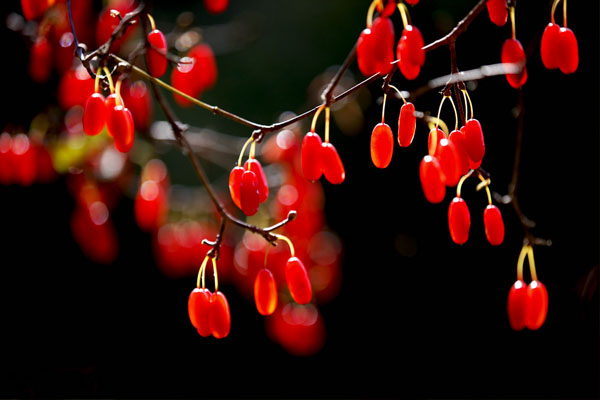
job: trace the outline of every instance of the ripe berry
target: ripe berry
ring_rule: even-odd
[[[537,330],[542,326],[546,318],[548,306],[548,296],[546,288],[540,281],[534,280],[527,286],[527,297],[525,326],[532,330]]]
[[[396,55],[399,60],[399,67],[405,78],[411,80],[417,77],[425,61],[424,43],[423,38],[418,28],[411,25],[406,25],[396,48]]]
[[[526,60],[525,54],[521,43],[516,39],[507,39],[504,43],[502,47],[501,59],[502,63],[518,64],[522,66],[522,70],[518,73],[514,74],[506,74],[507,81],[514,88],[519,88],[524,85],[527,79],[527,72],[525,64]]]
[[[48,82],[52,69],[52,49],[48,40],[42,36],[36,40],[31,49],[29,64],[29,74],[33,81],[40,83]]]
[[[322,142],[320,136],[313,132],[308,132],[304,137],[301,150],[301,165],[304,178],[310,181],[316,181],[321,177],[323,170],[322,162],[323,158],[321,153],[322,151]]]
[[[345,170],[343,164],[339,155],[333,144],[325,142],[322,145],[321,153],[322,161],[322,167],[323,173],[328,181],[333,184],[338,184],[342,183],[345,179]]]
[[[204,0],[204,5],[206,9],[209,13],[216,14],[221,13],[225,11],[228,5],[229,0]]]
[[[239,166],[235,166],[232,170],[229,177],[229,188],[231,197],[234,203],[241,209],[241,204],[240,200],[241,194],[241,186],[242,176],[245,170],[245,169]]]
[[[148,232],[152,232],[162,226],[166,218],[168,211],[167,199],[163,187],[159,183],[152,180],[147,180],[141,182],[134,201],[134,216],[139,227],[143,230]]]
[[[487,8],[490,20],[498,26],[503,26],[507,21],[508,15],[508,11],[507,7],[506,0],[487,0]]]
[[[445,138],[440,141],[436,154],[439,161],[444,181],[447,186],[452,187],[456,185],[460,179],[461,176],[458,169],[459,158],[454,144]]]
[[[240,187],[240,200],[241,208],[245,215],[250,216],[254,215],[258,211],[260,200],[258,185],[258,180],[256,175],[253,171],[245,170],[242,176]]]
[[[435,155],[437,156],[440,147],[440,143],[442,139],[446,139],[446,135],[442,129],[435,128],[430,131],[428,138],[428,154],[433,156]]]
[[[161,77],[166,72],[167,66],[167,60],[166,56],[167,50],[167,43],[164,35],[159,29],[155,29],[149,33],[147,38],[149,46],[148,46],[146,54],[146,61],[149,73],[154,77]]]
[[[259,203],[265,202],[268,197],[269,193],[269,188],[267,179],[261,164],[256,158],[251,158],[246,161],[244,165],[244,169],[249,170],[255,173],[257,180],[259,196]]]
[[[481,125],[477,119],[469,119],[464,127],[464,141],[466,150],[469,157],[473,162],[477,162],[481,161],[485,153],[485,147],[484,138],[482,130]]]
[[[127,108],[122,105],[116,105],[113,109],[108,111],[108,116],[107,125],[110,132],[111,130],[115,145],[115,146],[119,152],[126,153],[131,149],[134,141],[134,126],[132,114]]]
[[[133,83],[128,84],[121,87],[121,93],[123,102],[131,112],[134,122],[135,129],[139,131],[146,132],[149,128],[153,118],[153,109],[151,96],[147,85],[143,80],[138,80]]]
[[[499,209],[494,205],[488,205],[484,212],[484,221],[485,231],[487,239],[490,244],[495,246],[499,245],[503,242],[505,230],[503,221],[501,213]]]
[[[470,225],[470,214],[466,203],[461,197],[455,197],[450,204],[448,214],[449,229],[452,240],[457,244],[463,245],[468,240]]]
[[[391,161],[393,152],[394,142],[393,134],[389,125],[382,123],[378,123],[375,127],[372,133],[370,145],[371,157],[375,166],[379,168],[386,168]]]
[[[209,325],[209,313],[211,306],[211,299],[212,295],[208,289],[195,288],[190,294],[188,301],[188,312],[191,323],[202,337],[208,337],[211,333],[211,329]]]
[[[296,257],[290,257],[287,262],[285,268],[286,283],[294,301],[299,304],[305,304],[309,303],[312,297],[312,289],[308,274],[304,265],[300,259]]]
[[[211,295],[208,320],[211,333],[215,338],[220,339],[228,336],[230,330],[231,320],[229,306],[225,296],[222,292],[218,291]]]
[[[256,306],[259,313],[264,316],[272,314],[275,310],[277,306],[277,290],[275,278],[269,269],[263,268],[256,275],[254,286],[254,297]]]
[[[464,134],[459,130],[454,130],[449,134],[448,140],[453,143],[456,150],[457,158],[457,165],[458,175],[462,176],[469,172],[469,158],[465,148],[464,138]]]
[[[195,60],[193,73],[201,91],[209,89],[215,85],[218,75],[218,71],[215,57],[211,47],[206,43],[200,43],[192,48],[189,53],[188,56],[193,58]]]
[[[171,83],[173,87],[190,96],[196,98],[200,96],[201,92],[201,88],[197,82],[194,71],[196,61],[194,58],[186,56],[182,58],[175,68],[173,68],[171,76]],[[179,105],[183,107],[189,107],[192,103],[187,99],[177,94],[174,94],[174,98]]]
[[[394,55],[393,49],[394,43],[394,29],[393,24],[389,18],[381,16],[374,20],[370,28],[365,28],[360,35],[357,44],[357,60],[359,69],[363,75],[368,76],[378,73],[384,75],[389,73],[393,67]]]
[[[579,60],[578,53],[578,44],[575,36],[571,29],[565,27],[561,27],[559,33],[559,39],[561,55],[561,60],[560,69],[562,73],[569,74],[574,73],[577,69]]]
[[[100,93],[94,93],[89,96],[85,106],[83,117],[83,127],[86,134],[93,136],[98,134],[103,130],[106,120],[107,109],[105,103],[105,97]]]
[[[552,23],[549,23],[544,30],[541,41],[541,56],[544,66],[548,69],[553,69],[558,68],[561,64],[562,60],[560,48],[560,26]]]
[[[522,280],[517,280],[510,289],[508,297],[507,308],[508,317],[511,328],[516,331],[522,330],[526,326],[527,320],[528,296],[528,291],[526,283]]]
[[[58,98],[60,106],[65,110],[69,110],[73,106],[77,105],[84,107],[88,98],[94,91],[94,81],[84,67],[81,64],[79,67],[66,71],[63,75],[59,84],[58,93]]]
[[[414,114],[415,108],[412,103],[409,102],[404,104],[401,108],[398,123],[398,142],[401,147],[405,147],[409,146],[412,142],[415,134],[416,126],[416,118]]]
[[[438,159],[434,156],[426,155],[422,160],[420,164],[420,178],[423,191],[427,200],[432,203],[439,203],[445,198],[445,187]]]
[[[274,314],[266,319],[266,328],[267,332],[272,339],[278,343],[288,352],[293,355],[300,356],[305,356],[312,355],[319,351],[325,344],[325,326],[321,315],[316,307],[311,304],[304,305],[300,305],[293,303],[289,303],[278,307]]]

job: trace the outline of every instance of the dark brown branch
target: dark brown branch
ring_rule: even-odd
[[[325,103],[328,107],[330,105],[333,96],[333,92],[337,86],[343,74],[351,64],[356,54],[357,46],[358,42],[357,40],[342,65],[338,70],[326,88],[322,93],[321,98]]]

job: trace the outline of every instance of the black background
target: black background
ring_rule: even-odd
[[[410,149],[397,149],[389,169],[377,171],[368,157],[369,132],[379,117],[380,107],[373,103],[366,109],[367,125],[357,137],[342,136],[333,126],[332,139],[346,164],[347,182],[335,187],[325,183],[327,225],[341,236],[345,249],[341,293],[321,308],[327,329],[326,345],[317,356],[293,358],[265,336],[262,317],[231,287],[225,286],[232,311],[232,332],[226,340],[201,339],[188,323],[186,303],[194,279],[169,280],[161,275],[152,258],[150,236],[139,231],[132,217],[132,201],[124,198],[112,215],[121,239],[121,253],[113,266],[98,265],[87,261],[70,235],[69,218],[74,205],[62,178],[50,185],[0,187],[1,226],[0,313],[0,397],[490,397],[595,398],[598,394],[598,292],[582,297],[583,282],[589,274],[598,281],[598,110],[598,2],[569,2],[569,25],[578,37],[580,60],[578,72],[568,76],[542,68],[538,42],[549,19],[550,1],[518,2],[517,33],[527,50],[529,79],[523,90],[526,112],[518,197],[525,213],[536,222],[535,235],[552,240],[552,247],[535,247],[537,274],[549,291],[549,316],[540,331],[512,332],[506,317],[506,297],[514,279],[523,232],[511,207],[502,205],[507,237],[498,249],[485,241],[481,214],[486,203],[484,193],[475,193],[472,179],[463,188],[472,216],[471,238],[463,247],[452,244],[447,231],[447,210],[451,189],[443,203],[434,206],[424,200],[418,178],[418,164],[424,153],[426,128],[421,126]],[[249,7],[263,18],[262,36],[245,50],[220,57],[220,84],[205,99],[257,121],[271,121],[285,106],[300,112],[308,107],[305,90],[310,79],[330,65],[341,63],[363,26],[368,1],[334,1],[246,2],[232,0],[229,10],[221,17],[200,16],[197,23],[226,22]],[[471,92],[476,115],[485,130],[487,155],[482,166],[492,174],[492,189],[505,194],[512,172],[517,124],[511,113],[519,97],[502,76],[484,80]],[[35,85],[27,79],[27,41],[3,27],[3,123],[24,126],[53,99],[57,76],[48,86]],[[483,13],[457,42],[458,61],[461,70],[498,62],[501,44],[510,35],[510,27],[496,28]],[[434,15],[453,26],[476,1],[423,1],[410,12],[428,43],[448,31],[428,26]],[[443,48],[427,54],[427,62],[417,82],[407,82],[397,75],[392,82],[407,91],[449,71],[448,51]],[[203,9],[189,0],[173,7],[158,1],[155,16],[159,24],[184,9]],[[243,129],[196,110],[192,122],[247,135]],[[415,102],[417,109],[436,111],[441,96],[433,91]],[[396,119],[400,103],[389,102],[388,120]],[[412,245],[413,256],[404,256],[396,244],[403,242]],[[368,87],[374,99],[380,95],[379,83]],[[4,5],[3,15],[19,7],[16,3]],[[266,94],[259,95],[251,85],[264,85]],[[186,170],[183,156],[176,170]],[[241,83],[240,66],[248,76]],[[395,14],[397,33],[401,23]]]

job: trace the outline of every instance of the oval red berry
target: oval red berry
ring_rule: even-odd
[[[241,208],[245,215],[250,216],[254,215],[258,211],[259,205],[259,201],[258,180],[256,175],[253,171],[245,170],[242,176],[240,188],[240,200]]]
[[[527,300],[526,323],[527,328],[534,330],[539,329],[545,321],[547,315],[548,305],[548,296],[546,288],[540,281],[534,280],[527,286]]]
[[[208,318],[211,305],[211,292],[207,289],[195,288],[190,294],[188,301],[188,312],[191,323],[202,337],[207,337],[211,335],[211,330]]]
[[[320,136],[313,132],[308,132],[304,137],[301,150],[301,165],[304,178],[310,181],[316,181],[322,176],[322,142]]]
[[[499,245],[503,242],[505,230],[502,216],[500,210],[494,205],[488,205],[484,212],[484,221],[485,231],[487,239],[490,244],[495,246]]]
[[[287,285],[294,301],[300,304],[305,304],[309,303],[312,297],[312,289],[308,274],[301,260],[296,257],[290,257],[286,263],[285,272]]]
[[[328,181],[333,184],[338,184],[342,183],[345,179],[345,170],[341,159],[337,151],[334,146],[330,143],[322,143],[322,148],[321,152],[323,173]]]
[[[244,165],[244,169],[254,172],[257,177],[258,183],[259,198],[259,202],[261,203],[267,200],[269,193],[269,188],[267,179],[261,164],[256,158],[251,158],[246,161]]]
[[[218,291],[212,295],[210,301],[210,307],[208,317],[208,321],[211,333],[215,338],[220,339],[229,335],[231,322],[229,305],[225,296],[222,292]]]
[[[401,108],[399,116],[398,125],[398,142],[401,147],[405,147],[409,146],[412,142],[415,134],[416,127],[416,123],[415,108],[413,103],[407,102]]]
[[[233,202],[241,209],[241,200],[240,202],[241,194],[241,186],[242,176],[245,170],[241,166],[237,166],[232,169],[229,178],[229,188],[231,197]]]
[[[442,175],[438,159],[427,154],[422,160],[420,164],[420,178],[423,191],[427,200],[432,203],[439,203],[445,198],[445,185],[442,178]]]
[[[146,61],[149,73],[154,77],[161,77],[166,72],[167,66],[167,60],[166,56],[167,50],[167,43],[164,35],[160,30],[156,29],[149,33],[147,39],[149,45],[146,54]]]
[[[378,123],[375,127],[372,133],[370,147],[371,157],[374,165],[379,168],[386,168],[391,161],[393,153],[394,141],[393,134],[389,125],[382,123]]]
[[[463,245],[468,240],[470,225],[470,214],[466,203],[461,197],[455,197],[450,204],[448,214],[448,221],[450,234],[453,241],[457,244]]]
[[[99,93],[93,93],[86,102],[83,118],[83,127],[85,133],[92,136],[99,134],[103,129],[106,121],[107,107],[106,109],[105,99],[103,95]]]
[[[527,285],[523,280],[517,280],[510,289],[507,304],[507,310],[509,322],[512,329],[516,331],[522,330],[526,326],[528,302]]]
[[[275,310],[277,306],[277,291],[276,282],[274,277],[270,270],[263,268],[256,275],[254,286],[254,297],[256,306],[259,313],[264,316],[271,315]]]

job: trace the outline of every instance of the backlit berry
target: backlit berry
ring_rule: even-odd
[[[552,23],[549,23],[544,30],[541,41],[541,56],[543,64],[547,69],[552,69],[559,68],[561,62],[560,37],[560,26]]]
[[[470,214],[466,203],[461,197],[455,197],[450,204],[448,214],[448,221],[450,234],[453,241],[457,244],[464,244],[468,240],[470,225]]]
[[[477,119],[469,119],[464,127],[464,142],[467,153],[469,157],[473,162],[477,162],[481,161],[485,153],[485,146],[483,133],[481,125]]]
[[[245,169],[239,166],[235,166],[232,170],[229,177],[229,188],[231,197],[233,201],[240,209],[242,208],[240,200],[241,196],[241,186],[242,176],[245,170]]]
[[[512,329],[516,331],[522,330],[526,326],[527,318],[528,299],[527,286],[523,280],[517,280],[510,289],[507,304],[507,310],[509,322]]]
[[[241,208],[245,215],[250,216],[254,215],[258,211],[260,200],[258,185],[258,180],[256,175],[253,171],[245,170],[242,175],[240,189],[240,202]]]
[[[454,130],[449,134],[448,140],[453,143],[456,150],[457,160],[457,168],[459,176],[464,176],[469,170],[469,158],[465,148],[464,138],[464,134],[459,130]]]
[[[209,13],[216,14],[224,12],[228,6],[229,0],[204,0],[204,5],[206,9]]]
[[[401,147],[405,147],[409,146],[412,142],[415,134],[416,126],[416,118],[414,114],[415,110],[414,104],[408,102],[401,107],[398,123],[398,142]]]
[[[211,329],[209,325],[209,313],[211,305],[211,299],[212,295],[208,289],[196,288],[190,293],[188,301],[188,312],[191,323],[202,337],[207,337],[211,335]]]
[[[486,237],[489,243],[495,246],[499,245],[503,242],[505,230],[503,221],[501,213],[499,209],[494,205],[488,205],[484,212],[484,222]]]
[[[127,108],[122,105],[118,105],[108,112],[108,128],[112,133],[115,145],[118,151],[124,153],[128,152],[132,147],[134,140],[134,124],[132,114]]]
[[[362,74],[368,76],[378,73],[384,75],[390,72],[393,66],[394,56],[393,48],[394,44],[394,28],[390,19],[386,17],[378,17],[373,22],[371,28],[365,28],[360,35],[357,44],[357,58],[358,66]]]
[[[322,142],[320,136],[313,132],[308,132],[303,139],[301,151],[301,165],[304,178],[310,181],[317,181],[321,176],[323,171],[322,160]]]
[[[372,133],[370,147],[371,157],[374,165],[379,168],[386,168],[391,161],[393,152],[394,142],[393,134],[389,125],[382,123],[378,123],[375,127]]]
[[[229,306],[225,296],[222,292],[218,291],[213,293],[210,300],[210,305],[208,317],[208,321],[211,333],[215,338],[220,339],[226,337],[230,333],[231,320]]]
[[[486,4],[490,20],[497,26],[503,26],[507,22],[508,16],[508,11],[507,7],[506,0],[487,0]]]
[[[167,60],[166,56],[167,50],[167,43],[164,35],[160,30],[156,29],[149,33],[147,38],[148,42],[148,47],[146,53],[146,61],[149,73],[154,77],[161,77],[166,72],[167,66]]]
[[[251,158],[246,161],[244,165],[244,169],[249,170],[255,173],[257,180],[259,196],[259,203],[265,202],[268,197],[269,193],[269,188],[266,176],[263,169],[261,164],[256,158]]]
[[[269,269],[263,268],[256,275],[254,286],[254,297],[256,306],[259,313],[264,316],[272,314],[275,310],[277,306],[277,290],[275,278]]]
[[[442,129],[435,128],[430,131],[428,138],[428,153],[433,156],[437,156],[440,147],[440,143],[442,139],[446,139],[446,135]]]
[[[399,60],[400,69],[405,78],[410,80],[414,79],[418,76],[420,69],[424,64],[425,60],[424,41],[419,29],[411,25],[406,25],[402,33],[402,35],[397,45],[396,51],[396,55]]]
[[[539,329],[545,321],[547,315],[548,305],[548,296],[546,288],[540,281],[534,280],[527,287],[526,323],[527,328],[534,330]]]
[[[305,267],[301,260],[296,257],[290,257],[287,262],[285,268],[285,273],[287,285],[294,301],[299,304],[305,304],[309,303],[312,297],[312,287]]]
[[[445,198],[445,187],[438,159],[434,156],[426,155],[422,160],[420,164],[420,180],[424,194],[427,200],[432,203],[439,203]]]
[[[437,152],[436,150],[445,185],[451,187],[456,186],[461,176],[459,173],[458,166],[459,161],[457,151],[453,143],[444,138],[440,141]]]
[[[106,120],[107,109],[105,103],[105,99],[103,95],[99,93],[94,93],[89,96],[85,106],[83,117],[83,127],[85,133],[92,136],[98,134],[103,130]]]
[[[333,184],[338,184],[342,183],[345,179],[345,170],[341,159],[337,151],[334,146],[330,143],[324,142],[322,145],[321,155],[322,159],[322,165],[323,173],[328,181]]]
[[[501,59],[502,63],[508,63],[518,65],[523,69],[518,73],[507,73],[506,76],[508,83],[514,88],[519,88],[525,84],[527,79],[526,59],[522,44],[516,39],[507,39],[504,43],[502,47]]]
[[[574,73],[577,69],[579,60],[578,53],[578,44],[575,36],[571,29],[565,27],[561,27],[559,33],[559,40],[562,59],[559,67],[561,71],[566,74]]]

